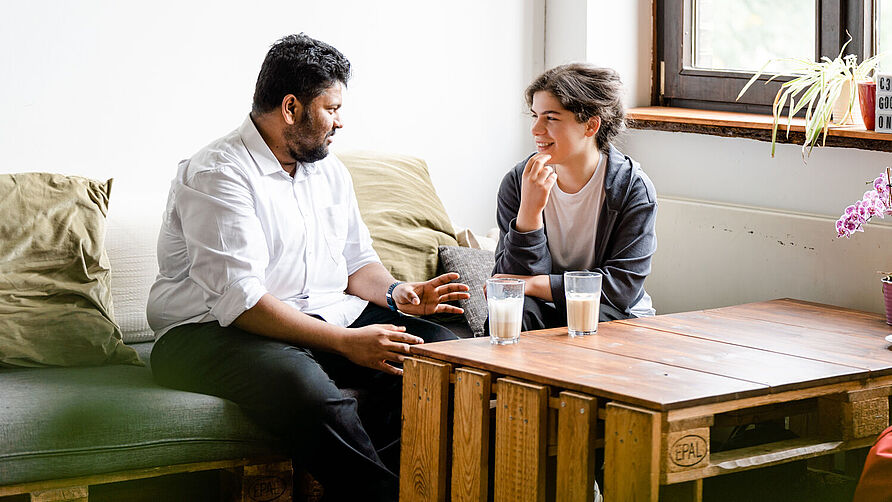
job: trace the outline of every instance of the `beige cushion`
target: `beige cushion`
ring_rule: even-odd
[[[345,152],[336,154],[350,171],[363,220],[368,227],[373,240],[373,246],[384,264],[397,279],[405,281],[423,281],[436,276],[438,260],[438,246],[457,246],[452,225],[430,179],[426,165],[423,160],[409,156],[371,152]]]
[[[141,364],[135,351],[123,344],[120,330],[114,321],[110,287],[109,262],[104,249],[105,217],[107,213],[111,181],[100,182],[83,178],[41,173],[0,175],[0,269],[0,366],[69,366],[117,363]]]
[[[457,241],[461,247],[486,250],[494,253],[497,247],[499,232],[497,227],[489,230],[486,235],[477,234],[468,229],[463,229],[456,232]]]

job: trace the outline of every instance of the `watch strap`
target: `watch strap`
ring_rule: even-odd
[[[387,291],[386,296],[386,302],[391,311],[397,312],[398,310],[395,300],[393,298],[393,292],[395,288],[399,285],[403,283],[402,281],[397,281],[390,285]]]

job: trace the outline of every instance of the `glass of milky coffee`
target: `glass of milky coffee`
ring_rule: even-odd
[[[564,285],[567,308],[567,320],[568,332],[571,337],[597,334],[601,293],[602,277],[600,273],[583,271],[564,272]]]
[[[516,343],[520,337],[524,300],[524,290],[525,282],[519,279],[497,278],[491,278],[486,280],[486,290],[488,307],[490,343],[502,345]]]

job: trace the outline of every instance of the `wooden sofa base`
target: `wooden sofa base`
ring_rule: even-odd
[[[42,481],[0,486],[0,497],[29,493],[31,502],[87,502],[89,498],[89,486],[163,476],[167,475],[214,470],[223,470],[231,474],[233,500],[241,502],[267,501],[278,502],[291,502],[293,490],[292,481],[293,472],[291,460],[282,458],[248,459],[238,459],[182,464],[117,472],[63,479]]]

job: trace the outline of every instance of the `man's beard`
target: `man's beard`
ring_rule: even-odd
[[[328,132],[319,143],[313,143],[313,139],[318,133],[313,119],[306,109],[302,115],[300,122],[287,129],[285,134],[290,155],[295,160],[302,163],[312,163],[323,159],[329,154],[328,143],[328,138],[334,135],[335,131],[334,129]]]

